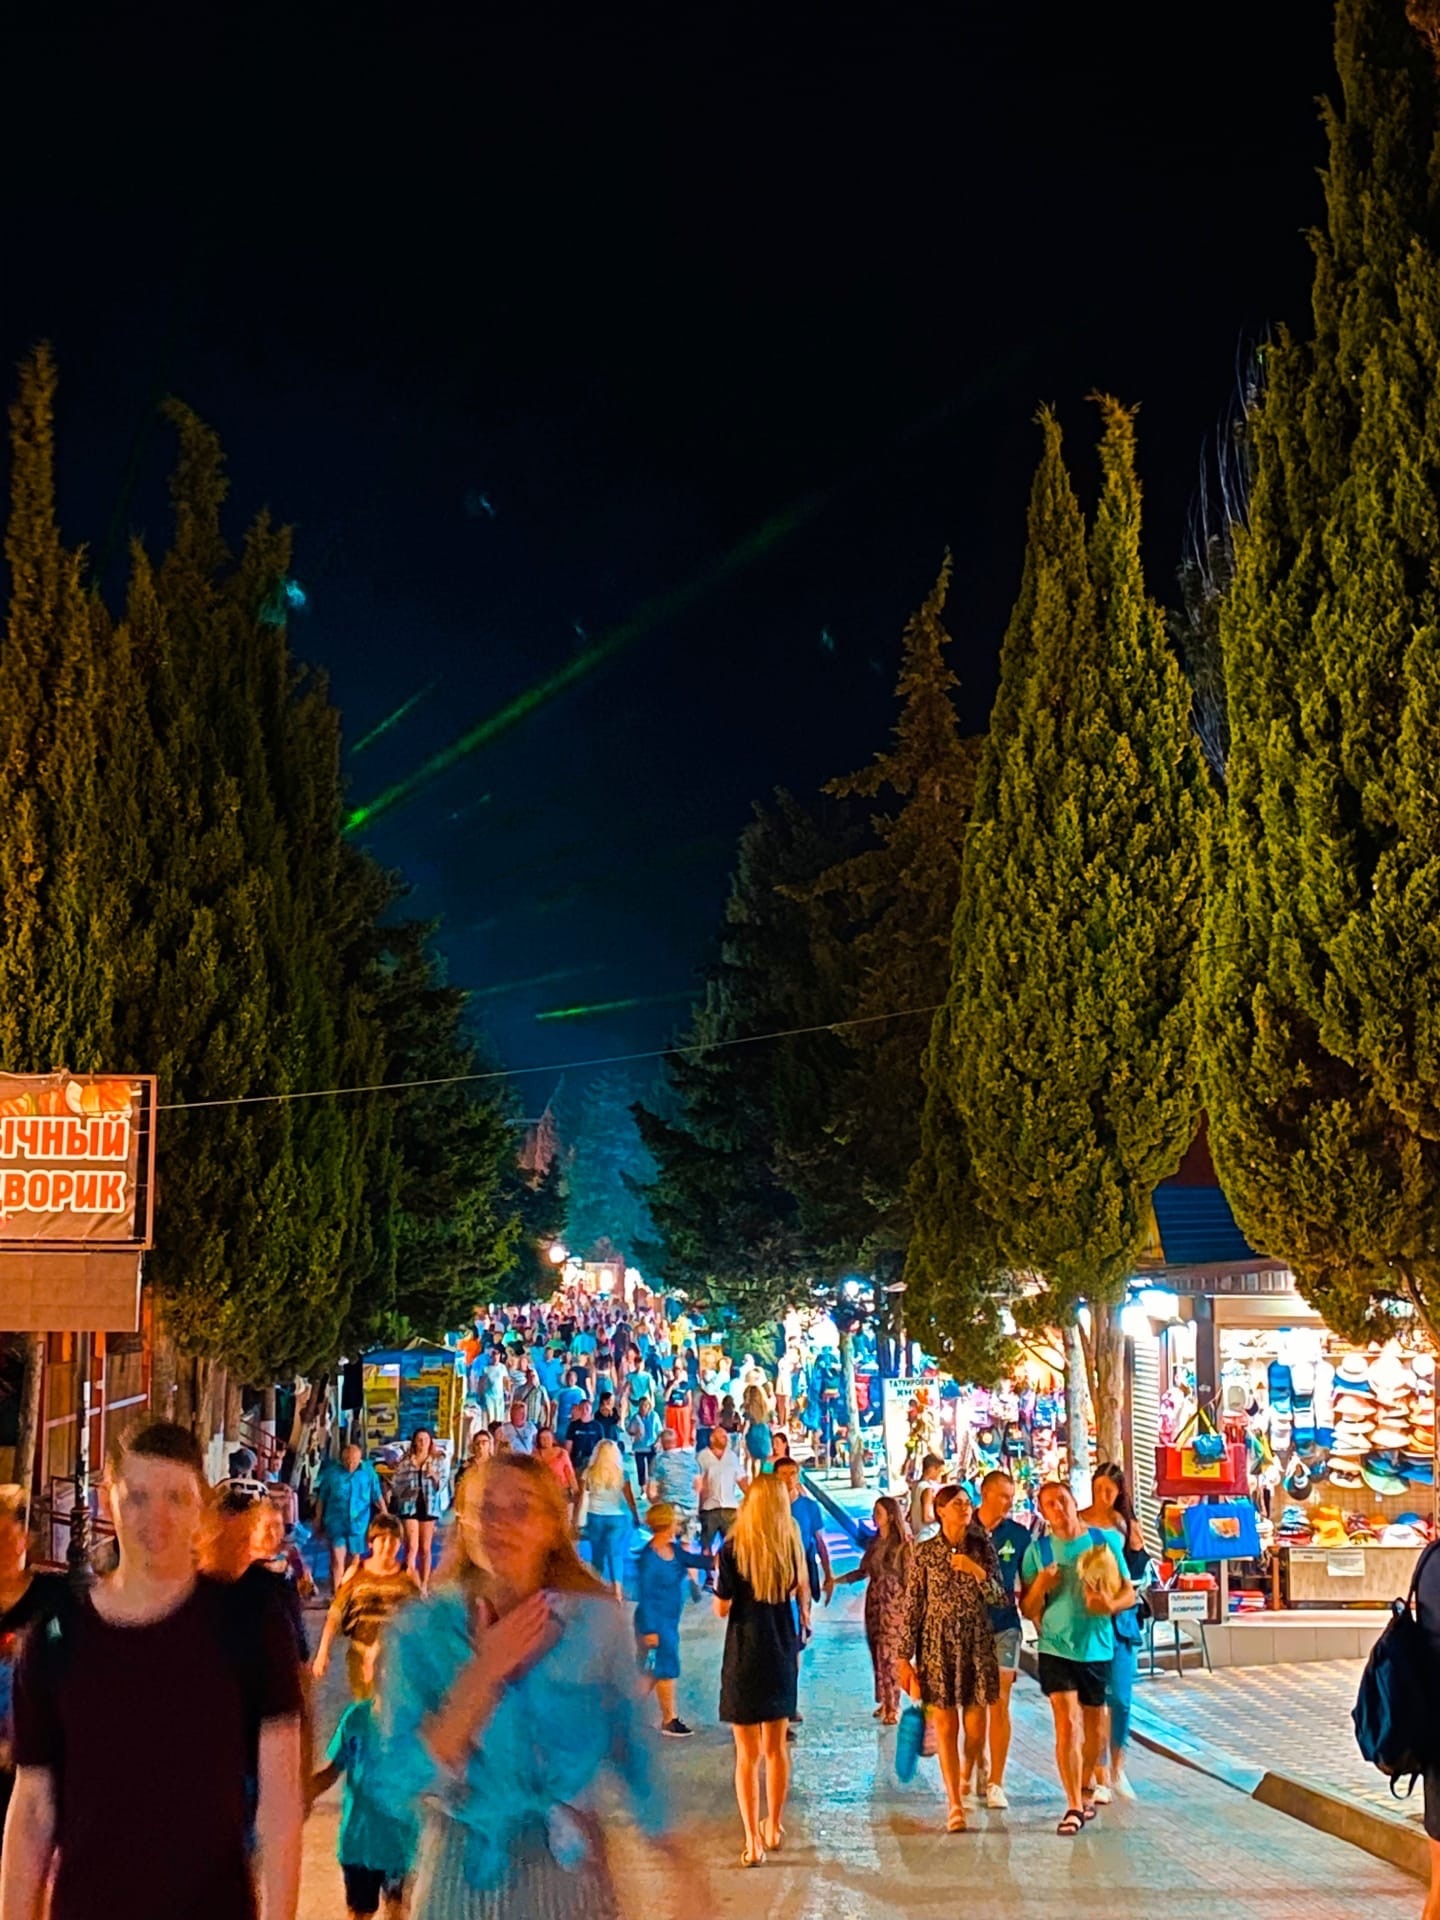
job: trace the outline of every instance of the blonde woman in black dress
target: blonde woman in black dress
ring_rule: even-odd
[[[912,1550],[897,1671],[901,1688],[934,1712],[940,1765],[948,1802],[947,1832],[965,1831],[964,1778],[973,1773],[983,1754],[989,1706],[1000,1697],[1000,1679],[988,1606],[1002,1604],[1004,1591],[993,1546],[976,1538],[966,1542],[974,1507],[962,1487],[946,1485],[937,1491],[934,1504],[940,1531]],[[963,1723],[964,1763],[960,1754]]]
[[[811,1600],[802,1542],[783,1479],[760,1474],[747,1489],[732,1533],[717,1559],[714,1609],[726,1623],[718,1718],[731,1724],[735,1743],[735,1788],[746,1836],[740,1863],[747,1868],[762,1864],[767,1851],[778,1851],[784,1835],[783,1816],[791,1777],[787,1727],[796,1710],[798,1659],[803,1635],[808,1635]],[[760,1814],[762,1764],[768,1805],[764,1823]]]

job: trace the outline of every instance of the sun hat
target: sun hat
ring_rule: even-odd
[[[1407,1482],[1387,1464],[1372,1458],[1361,1466],[1361,1476],[1366,1486],[1372,1491],[1383,1496],[1399,1494],[1406,1492]]]
[[[1358,1466],[1351,1460],[1336,1461],[1333,1457],[1329,1467],[1328,1482],[1334,1488],[1346,1490],[1357,1490],[1363,1484]]]
[[[1386,1525],[1381,1534],[1380,1543],[1385,1546],[1422,1546],[1426,1544],[1426,1538],[1423,1532],[1418,1526],[1404,1522],[1396,1521]]]
[[[1372,1397],[1352,1394],[1347,1392],[1338,1394],[1333,1401],[1332,1414],[1336,1420],[1352,1417],[1370,1417],[1375,1409],[1375,1403]]]
[[[1387,1422],[1380,1422],[1372,1432],[1372,1446],[1375,1451],[1381,1452],[1397,1450],[1403,1447],[1410,1436],[1408,1427],[1404,1425],[1393,1425]]]
[[[1338,1390],[1369,1394],[1370,1390],[1370,1377],[1369,1364],[1363,1355],[1352,1352],[1344,1355],[1335,1367],[1335,1382]]]
[[[1285,1476],[1283,1483],[1287,1491],[1302,1501],[1311,1489],[1311,1474],[1306,1464],[1301,1460],[1296,1460],[1290,1467]]]

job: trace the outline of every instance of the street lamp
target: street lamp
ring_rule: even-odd
[[[547,1257],[550,1263],[557,1268],[565,1265],[569,1258],[569,1251],[562,1241],[557,1240],[552,1242],[547,1251]]]

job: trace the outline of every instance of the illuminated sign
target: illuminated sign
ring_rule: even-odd
[[[62,1073],[47,1075],[0,1075],[0,1250],[37,1252],[142,1250],[152,1244],[154,1078],[149,1076],[87,1076]]]

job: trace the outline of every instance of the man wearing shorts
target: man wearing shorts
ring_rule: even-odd
[[[1022,1612],[1039,1627],[1038,1671],[1041,1688],[1049,1700],[1054,1718],[1058,1767],[1067,1808],[1056,1832],[1070,1838],[1095,1816],[1095,1803],[1084,1798],[1083,1781],[1092,1778],[1104,1744],[1106,1696],[1114,1645],[1114,1616],[1137,1604],[1134,1588],[1107,1535],[1082,1523],[1070,1488],[1054,1481],[1040,1488],[1039,1508],[1050,1535],[1027,1549],[1021,1566]],[[1095,1547],[1108,1552],[1115,1563],[1109,1595],[1082,1581],[1075,1564]]]
[[[1011,1739],[1011,1697],[1018,1670],[1022,1635],[1016,1588],[1024,1556],[1032,1540],[1028,1529],[1010,1517],[1015,1498],[1015,1482],[1006,1472],[995,1470],[984,1477],[975,1522],[984,1528],[994,1547],[1006,1596],[1004,1603],[989,1608],[990,1624],[995,1640],[1000,1679],[1000,1697],[989,1707],[987,1724],[988,1782],[984,1788],[986,1808],[1003,1811],[1009,1805],[1003,1782]]]
[[[339,1460],[327,1460],[316,1482],[315,1495],[322,1529],[330,1544],[333,1592],[338,1593],[350,1562],[363,1558],[370,1521],[377,1512],[385,1511],[385,1496],[377,1473],[358,1445],[351,1443],[343,1447]]]

